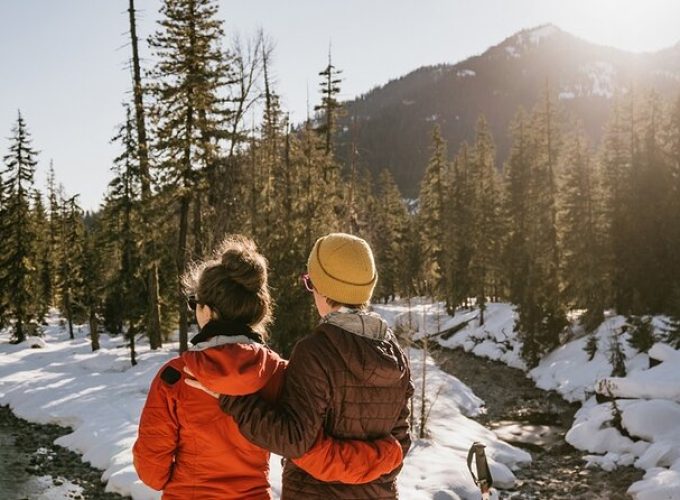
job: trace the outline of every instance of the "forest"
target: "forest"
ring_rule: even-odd
[[[510,129],[511,149],[508,160],[499,165],[486,119],[480,115],[473,143],[445,144],[437,125],[432,128],[430,158],[416,200],[404,198],[387,169],[374,179],[346,133],[350,155],[337,156],[339,119],[346,111],[338,98],[344,77],[331,58],[319,65],[317,102],[303,123],[292,123],[281,105],[272,73],[273,42],[262,32],[245,41],[229,42],[214,0],[164,0],[156,32],[144,40],[137,34],[135,0],[129,0],[130,99],[121,106],[121,121],[113,140],[119,147],[106,196],[98,210],[84,212],[76,194],[64,192],[51,165],[48,185],[41,189],[34,181],[40,138],[34,138],[20,111],[15,123],[1,125],[12,133],[2,148],[0,203],[0,327],[11,327],[15,343],[37,334],[51,306],[60,309],[73,337],[73,324],[89,322],[93,350],[99,349],[98,332],[125,335],[135,365],[135,337],[146,335],[152,348],[160,347],[178,330],[181,350],[187,350],[190,320],[182,278],[189,264],[209,254],[227,233],[242,233],[252,237],[269,260],[270,282],[276,305],[271,344],[286,355],[314,323],[311,300],[297,282],[315,238],[332,231],[344,231],[364,237],[374,249],[380,278],[373,301],[422,296],[444,301],[450,314],[477,307],[482,325],[487,303],[510,302],[517,308],[517,332],[523,343],[522,355],[530,366],[569,338],[572,316],[589,332],[596,330],[608,309],[629,317],[639,346],[651,348],[649,314],[667,315],[666,341],[680,348],[680,180],[680,97],[668,103],[651,89],[636,89],[614,97],[616,101],[601,144],[591,144],[578,122],[563,112],[549,80],[532,110],[519,110]],[[139,49],[151,52],[154,63],[143,68]],[[249,120],[255,110],[260,118],[255,124]]]

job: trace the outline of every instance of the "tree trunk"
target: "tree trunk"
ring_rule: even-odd
[[[70,299],[70,293],[71,292],[67,291],[64,299],[67,318],[68,324],[69,333],[69,337],[72,341],[75,337],[74,338],[73,326],[72,315]]]
[[[185,352],[188,348],[188,339],[187,308],[185,295],[182,282],[182,276],[184,272],[187,241],[188,225],[188,219],[190,204],[190,199],[188,194],[184,194],[181,199],[179,220],[180,224],[179,231],[179,239],[178,250],[176,260],[177,272],[178,296],[179,328],[180,352]]]
[[[427,417],[426,400],[426,383],[427,363],[428,341],[426,331],[424,333],[422,349],[423,353],[422,358],[421,403],[421,409],[420,422],[419,437],[422,439],[426,437],[426,421]]]
[[[98,327],[96,315],[94,307],[91,307],[89,313],[89,323],[91,342],[92,352],[96,351],[100,349]]]
[[[136,355],[136,348],[135,341],[136,329],[134,325],[133,325],[131,321],[128,325],[128,329],[126,335],[129,343],[131,366],[137,366]]]
[[[149,154],[145,123],[145,113],[143,103],[143,94],[136,27],[134,0],[129,0],[129,13],[131,41],[133,56],[133,84],[137,137],[141,187],[141,211],[143,227],[148,227],[151,195],[151,181],[149,169]],[[160,319],[158,269],[155,244],[152,236],[144,245],[145,249],[142,253],[147,269],[147,289],[148,295],[147,332],[152,350],[162,346],[160,326]]]
[[[197,259],[202,258],[204,250],[203,246],[202,223],[201,193],[197,190],[193,197],[193,226],[194,248],[194,253],[193,258]]]
[[[22,314],[19,314],[15,325],[16,329],[15,328],[16,334],[16,344],[20,343],[24,341],[26,337],[24,332],[23,329]]]

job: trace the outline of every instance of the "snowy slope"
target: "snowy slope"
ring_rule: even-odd
[[[595,333],[598,349],[591,361],[584,349],[587,337],[576,338],[550,353],[528,374],[539,388],[558,391],[566,400],[582,402],[582,406],[566,438],[570,444],[591,454],[584,457],[591,463],[612,471],[618,465],[633,465],[646,471],[644,478],[630,486],[629,493],[638,500],[659,499],[680,500],[680,351],[658,342],[650,351],[650,356],[662,362],[650,369],[649,354],[639,353],[627,344],[628,333],[621,333],[621,327],[626,321],[624,317],[609,315]],[[404,301],[377,308],[397,327],[409,325],[417,332],[415,338],[460,326],[454,335],[434,336],[441,345],[451,348],[460,347],[479,356],[490,358],[527,370],[519,356],[522,344],[513,333],[515,313],[509,304],[489,304],[484,327],[478,327],[478,310],[462,310],[453,317],[447,315],[442,304],[432,304],[420,299],[412,299],[410,307]],[[612,369],[609,359],[609,348],[616,337],[625,352],[626,377],[611,377]],[[657,332],[662,330],[665,318],[657,317],[652,321]],[[616,402],[598,403],[595,396],[596,391]],[[614,415],[618,410],[625,433],[616,428]]]
[[[122,346],[122,338],[101,335],[101,351],[92,354],[87,336],[87,327],[78,327],[75,340],[70,340],[54,314],[50,318],[44,339],[31,342],[43,347],[31,348],[29,343],[9,345],[7,333],[0,335],[0,404],[9,404],[18,416],[37,423],[54,423],[72,427],[74,432],[59,439],[57,443],[83,454],[83,460],[104,471],[102,479],[107,482],[107,490],[131,496],[136,500],[158,499],[160,495],[143,485],[139,480],[132,465],[131,447],[135,440],[139,418],[150,382],[160,366],[176,354],[177,345],[173,344],[154,352],[143,341],[138,347],[138,366],[130,367],[127,349]],[[399,479],[400,495],[407,500],[446,499],[475,499],[479,496],[465,465],[465,455],[472,442],[481,441],[486,444],[494,477],[499,486],[512,486],[514,479],[511,470],[531,460],[527,453],[502,442],[491,432],[467,417],[480,411],[483,402],[457,379],[443,372],[428,357],[427,362],[427,400],[433,403],[429,421],[429,438],[415,441]],[[418,395],[422,363],[422,352],[411,350],[413,371]],[[280,460],[272,457],[271,481],[276,497],[280,494]]]

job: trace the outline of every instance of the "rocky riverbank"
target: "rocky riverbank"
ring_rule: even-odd
[[[109,500],[126,498],[117,494],[105,492],[105,484],[101,482],[102,471],[97,470],[84,463],[81,456],[60,446],[54,444],[55,439],[70,432],[70,429],[52,425],[43,425],[31,423],[16,417],[7,406],[0,406],[0,498],[5,500],[42,499],[59,499],[63,498]]]
[[[578,409],[578,405],[567,402],[556,393],[541,390],[520,370],[511,368],[501,363],[484,359],[457,349],[436,348],[433,354],[441,369],[455,376],[471,388],[486,404],[486,413],[475,418],[481,423],[494,430],[506,441],[530,452],[533,459],[532,464],[515,472],[518,482],[516,490],[501,492],[501,498],[526,500],[549,499],[553,500],[620,499],[631,498],[625,493],[630,484],[642,478],[644,471],[630,467],[621,467],[612,472],[607,472],[599,468],[588,468],[582,457],[585,453],[570,446],[563,438],[572,424],[574,414]]]

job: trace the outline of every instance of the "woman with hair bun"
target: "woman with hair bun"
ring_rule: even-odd
[[[200,332],[191,339],[191,349],[165,364],[153,380],[140,421],[138,438],[133,448],[134,465],[142,482],[157,490],[163,490],[163,499],[270,500],[272,495],[268,480],[270,452],[244,439],[233,418],[223,413],[210,395],[193,389],[183,382],[188,371],[201,380],[208,390],[223,394],[240,395],[256,394],[264,400],[274,404],[280,396],[287,363],[264,344],[272,317],[272,304],[267,281],[267,261],[258,251],[253,241],[243,236],[230,236],[224,240],[213,258],[193,267],[185,279],[190,294],[189,305],[195,312]],[[402,450],[395,438],[389,437],[373,442],[353,440],[336,441],[319,434],[313,447],[294,463],[320,481],[333,481],[353,484],[370,482],[398,467],[402,460]]]

